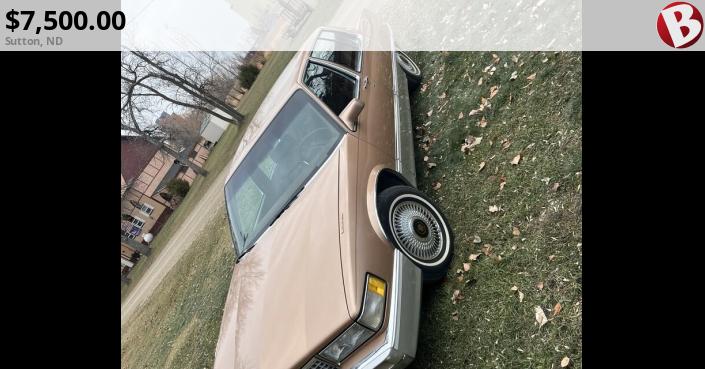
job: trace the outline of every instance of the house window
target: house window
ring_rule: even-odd
[[[145,214],[150,215],[152,214],[154,209],[151,205],[144,203],[142,203],[141,206],[140,211]]]
[[[133,226],[134,226],[141,229],[144,225],[146,223],[142,220],[136,217],[134,217],[132,221]]]
[[[121,232],[121,236],[126,238],[129,239],[133,239],[137,236],[128,232],[122,231]]]

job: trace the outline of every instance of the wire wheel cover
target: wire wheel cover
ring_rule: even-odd
[[[438,257],[443,250],[444,241],[443,236],[439,222],[429,209],[418,202],[409,200],[400,201],[392,211],[392,226],[394,234],[400,246],[404,248],[412,256],[423,261],[430,261]]]

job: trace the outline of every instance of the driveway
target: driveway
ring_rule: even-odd
[[[225,167],[217,177],[192,212],[185,220],[183,225],[173,235],[164,248],[156,257],[155,261],[139,280],[137,284],[123,302],[121,306],[121,325],[127,321],[130,315],[136,311],[150,296],[162,279],[176,263],[191,245],[195,237],[212,218],[216,214],[215,209],[219,209],[224,205],[223,188],[229,166]]]

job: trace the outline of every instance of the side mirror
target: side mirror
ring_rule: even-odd
[[[358,118],[364,106],[364,103],[357,99],[352,99],[339,115],[340,118],[349,130],[355,131],[357,127]]]

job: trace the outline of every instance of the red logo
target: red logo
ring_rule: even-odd
[[[686,2],[673,2],[665,7],[659,14],[657,22],[657,28],[659,35],[664,42],[670,46],[676,48],[686,48],[694,44],[701,36],[703,29],[703,19],[701,14],[697,8],[691,4]]]

